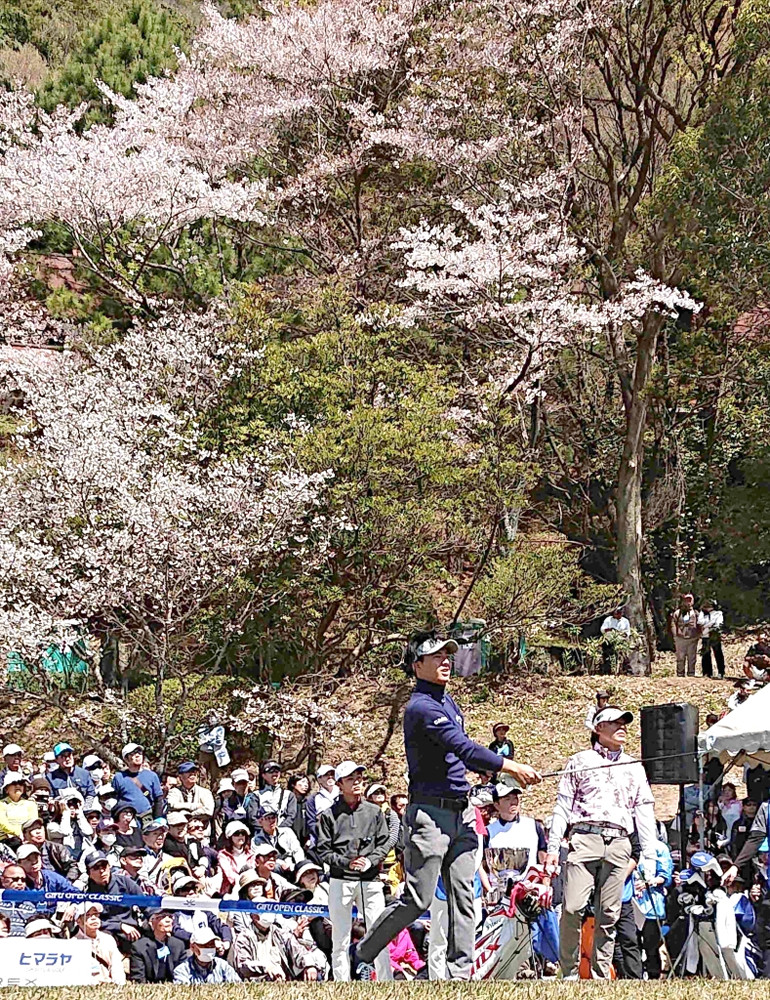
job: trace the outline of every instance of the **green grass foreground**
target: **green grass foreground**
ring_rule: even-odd
[[[394,998],[407,996],[421,1000],[432,998],[476,998],[482,995],[499,1000],[507,998],[546,998],[550,1000],[569,1000],[589,993],[624,1000],[639,996],[641,989],[645,996],[669,1000],[729,1000],[770,995],[770,985],[767,981],[723,983],[700,979],[651,984],[623,980],[612,984],[587,983],[533,982],[475,984],[445,983],[346,984],[304,985],[297,983],[218,986],[209,991],[218,999],[236,1000],[246,994],[260,1000],[351,1000],[364,994],[376,994],[380,997]],[[132,997],[157,1000],[182,1000],[190,995],[190,986],[137,986],[129,983],[126,988],[106,986],[40,989],[3,989],[3,999],[24,1000],[88,1000],[96,995],[110,997],[125,996],[128,990]]]

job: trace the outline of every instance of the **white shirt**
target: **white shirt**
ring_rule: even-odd
[[[631,631],[629,619],[622,615],[619,619],[609,614],[602,623],[601,630],[602,633],[613,630],[629,636]]]
[[[532,817],[521,815],[515,820],[505,822],[498,818],[488,826],[489,848],[501,848],[526,850],[529,852],[527,868],[538,864],[538,836],[535,821]]]
[[[722,610],[713,610],[708,613],[701,611],[698,616],[698,625],[701,626],[703,636],[708,636],[712,628],[716,631],[721,631],[724,622]]]

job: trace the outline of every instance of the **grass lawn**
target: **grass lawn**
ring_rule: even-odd
[[[767,985],[751,982],[718,983],[711,980],[693,979],[654,984],[624,981],[604,985],[588,983],[532,982],[481,984],[446,983],[388,984],[302,985],[295,983],[277,985],[219,986],[205,992],[232,1000],[247,994],[259,1000],[346,1000],[365,995],[376,995],[385,998],[409,996],[421,1000],[429,998],[477,998],[484,995],[497,1000],[533,998],[547,998],[551,1000],[570,1000],[590,993],[591,997],[603,996],[626,1000],[640,995],[667,1000],[728,1000],[769,995]],[[126,997],[125,988],[103,986],[97,989],[90,987],[51,989],[3,989],[3,1000],[87,1000],[96,996]],[[130,995],[148,1000],[183,1000],[191,995],[189,987],[159,986],[136,986],[129,984]]]

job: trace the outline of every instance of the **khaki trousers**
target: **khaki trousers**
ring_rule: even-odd
[[[685,676],[685,666],[689,676],[694,676],[696,667],[697,651],[699,641],[698,637],[690,638],[675,636],[675,643],[677,676]]]
[[[628,837],[619,837],[606,842],[601,835],[572,833],[569,843],[569,852],[565,867],[564,897],[560,928],[560,961],[563,977],[577,977],[578,972],[582,915],[594,890],[595,929],[591,965],[592,978],[609,979],[615,939],[615,928],[621,912],[623,888],[631,855],[631,845]]]

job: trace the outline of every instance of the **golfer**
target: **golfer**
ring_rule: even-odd
[[[654,875],[656,868],[656,833],[653,797],[643,766],[622,751],[633,714],[615,706],[607,706],[596,713],[593,724],[595,738],[591,749],[581,751],[570,758],[560,781],[549,838],[546,871],[556,871],[562,838],[568,834],[569,847],[564,876],[564,899],[560,925],[560,963],[564,979],[577,979],[582,914],[595,891],[595,927],[591,965],[592,979],[609,979],[624,884],[631,859],[631,835],[636,827],[641,847],[643,871]]]
[[[406,882],[403,895],[389,904],[357,947],[356,967],[359,978],[371,978],[371,963],[393,938],[430,908],[440,874],[447,892],[448,920],[447,974],[450,979],[469,980],[472,970],[475,943],[474,878],[479,840],[475,822],[475,810],[469,800],[470,787],[465,769],[480,773],[504,771],[514,776],[523,787],[543,780],[534,768],[501,756],[470,740],[465,733],[463,714],[446,690],[452,667],[451,656],[459,647],[454,640],[437,638],[434,632],[417,632],[409,640],[404,661],[406,673],[416,678],[416,685],[405,712],[404,730],[409,776],[409,803],[404,817]]]

